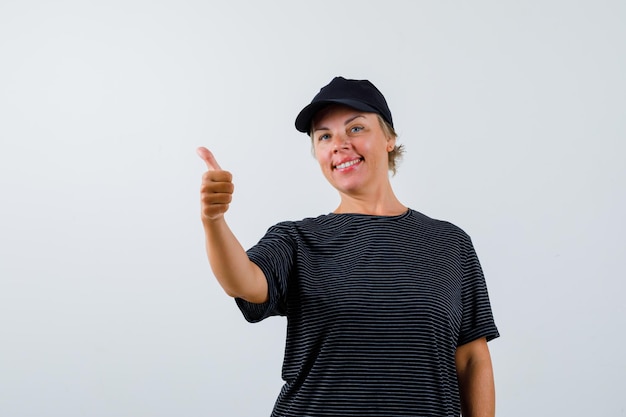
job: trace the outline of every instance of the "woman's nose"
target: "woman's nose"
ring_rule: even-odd
[[[350,144],[349,139],[346,135],[342,134],[335,135],[334,142],[333,150],[336,154],[340,149],[344,149],[348,148]]]

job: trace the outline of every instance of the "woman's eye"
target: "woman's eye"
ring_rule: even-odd
[[[323,134],[318,137],[319,142],[320,141],[324,141],[329,139],[330,137],[330,135],[328,134]]]
[[[351,133],[357,133],[363,130],[363,127],[361,126],[355,126],[350,129]]]

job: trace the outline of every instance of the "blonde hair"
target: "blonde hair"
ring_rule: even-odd
[[[392,173],[392,175],[395,175],[397,171],[397,167],[403,156],[405,151],[403,143],[399,145],[395,144],[394,149],[388,152],[388,168]],[[378,119],[382,130],[386,137],[396,139],[398,136],[393,127],[379,114],[377,114]]]

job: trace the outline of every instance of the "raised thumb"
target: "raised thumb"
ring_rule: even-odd
[[[199,147],[196,152],[199,156],[206,164],[208,169],[211,170],[222,170],[220,166],[217,162],[213,154],[207,148],[203,147]]]

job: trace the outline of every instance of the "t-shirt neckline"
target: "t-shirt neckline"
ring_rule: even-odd
[[[413,210],[411,208],[407,208],[407,210],[402,213],[395,215],[379,215],[375,214],[355,213],[333,213],[335,212],[328,213],[328,216],[335,217],[341,217],[339,216],[346,217],[364,218],[379,219],[387,219],[391,220],[398,219],[402,219],[409,216]]]

